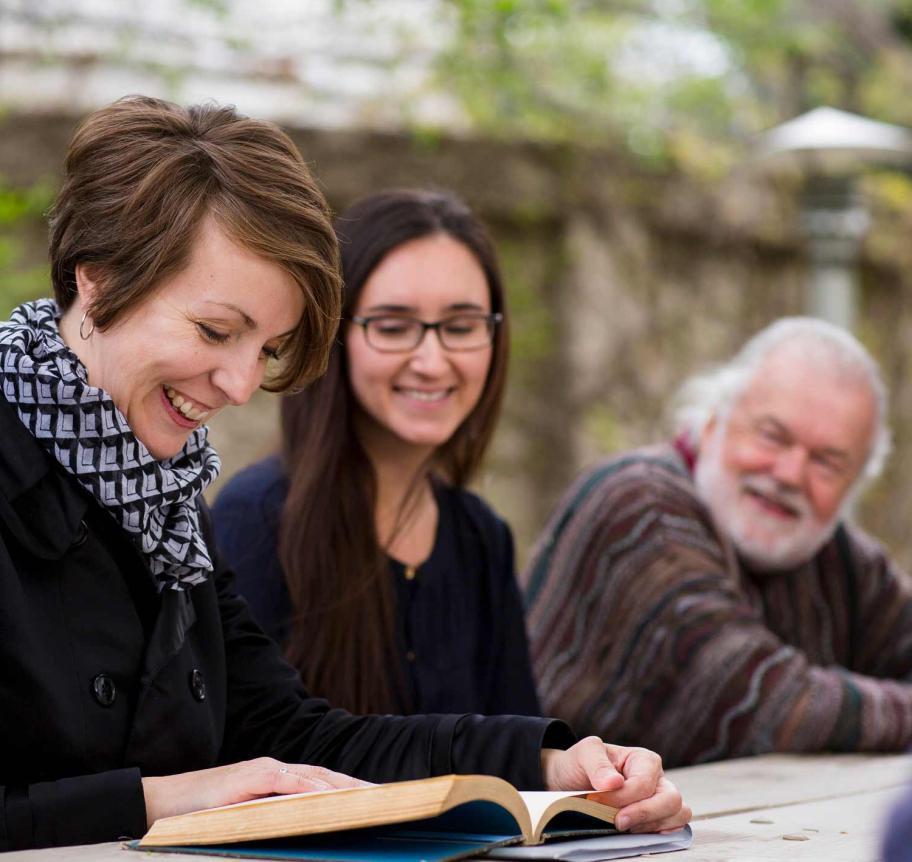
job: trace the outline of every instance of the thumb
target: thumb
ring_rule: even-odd
[[[594,789],[599,791],[616,790],[620,789],[624,784],[624,778],[616,769],[612,763],[606,757],[604,762],[596,767],[594,771],[589,774],[590,781]]]
[[[592,736],[583,740],[575,746],[578,756],[578,761],[585,773],[591,786],[596,790],[604,791],[620,789],[624,784],[624,778],[618,771],[609,756],[606,745],[597,737]]]

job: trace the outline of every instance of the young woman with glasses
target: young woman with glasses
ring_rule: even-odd
[[[529,664],[521,605],[514,578],[513,545],[509,527],[465,486],[477,470],[493,433],[505,386],[508,338],[503,289],[495,254],[487,233],[466,205],[449,193],[405,190],[379,193],[358,202],[336,220],[346,290],[342,329],[324,378],[283,403],[283,452],[241,472],[222,492],[214,511],[219,546],[236,570],[239,591],[246,596],[258,620],[284,647],[310,689],[346,709],[373,712],[539,713]]]

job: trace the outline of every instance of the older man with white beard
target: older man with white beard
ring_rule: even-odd
[[[817,320],[793,318],[776,322],[749,341],[734,359],[711,374],[691,380],[682,390],[675,443],[632,451],[609,459],[583,475],[566,494],[542,536],[525,577],[533,657],[545,711],[567,719],[582,733],[594,733],[657,750],[671,766],[772,751],[884,751],[905,749],[912,739],[912,642],[912,586],[873,539],[847,521],[847,512],[863,484],[879,473],[889,449],[885,390],[878,367],[850,334]]]

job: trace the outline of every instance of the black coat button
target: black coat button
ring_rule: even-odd
[[[71,545],[73,549],[81,547],[87,539],[88,535],[88,529],[84,520],[80,522],[80,523],[75,537]]]
[[[194,698],[199,702],[205,701],[206,696],[206,686],[201,671],[194,669],[188,674],[189,687]]]
[[[116,686],[112,678],[107,673],[100,673],[93,678],[92,683],[92,692],[97,702],[104,707],[111,707],[114,703],[116,699]]]

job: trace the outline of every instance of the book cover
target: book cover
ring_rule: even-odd
[[[143,839],[126,845],[132,849],[231,856],[237,858],[320,859],[329,862],[359,862],[370,859],[409,862],[444,862],[478,855],[489,849],[514,843],[535,844],[554,836],[603,834],[613,830],[614,808],[599,802],[599,792],[518,792],[505,781],[488,776],[445,776],[383,785],[266,798],[157,820]]]

